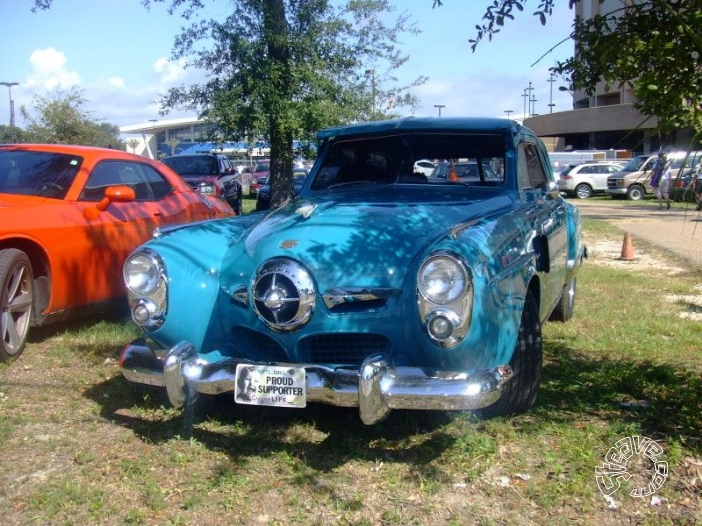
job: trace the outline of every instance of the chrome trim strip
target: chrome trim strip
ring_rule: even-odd
[[[332,309],[337,306],[342,304],[383,300],[384,301],[393,296],[399,295],[400,291],[396,289],[392,288],[335,287],[326,291],[323,295],[323,300],[328,309]]]

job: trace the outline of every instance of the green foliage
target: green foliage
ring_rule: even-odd
[[[188,59],[188,63],[209,72],[209,78],[205,84],[173,88],[161,101],[164,109],[183,108],[195,110],[199,116],[213,123],[219,139],[269,140],[271,144],[272,201],[275,206],[292,196],[292,139],[313,141],[315,132],[328,126],[387,117],[395,106],[416,106],[416,99],[409,93],[410,89],[426,80],[423,76],[406,86],[399,86],[393,72],[408,60],[398,49],[399,35],[418,31],[404,14],[391,24],[385,22],[395,11],[388,0],[351,0],[338,8],[328,0],[238,0],[231,3],[231,12],[227,18],[193,21],[175,40],[174,57]],[[195,18],[200,4],[193,0],[151,0],[169,2],[171,12],[184,8],[183,16]]]
[[[25,142],[49,143],[54,144],[71,144],[119,148],[123,150],[123,145],[119,137],[119,130],[117,126],[93,119],[91,113],[85,109],[87,102],[81,89],[74,87],[67,91],[57,90],[48,98],[37,95],[32,99],[35,118],[25,106],[20,106],[20,113],[28,125],[22,136]]]
[[[23,139],[24,133],[21,129],[14,125],[14,129],[7,125],[0,125],[0,144],[10,143],[17,142],[25,142]]]
[[[618,3],[610,13],[590,19],[579,19],[574,22],[571,37],[575,42],[575,53],[573,57],[556,65],[551,71],[568,79],[571,88],[584,90],[589,94],[594,93],[597,85],[603,81],[609,86],[632,86],[637,99],[635,106],[642,114],[657,117],[660,131],[664,132],[681,127],[688,127],[702,133],[702,69],[699,64],[702,53],[702,0],[681,0],[674,2],[663,0],[651,0],[646,2]],[[484,24],[476,26],[476,37],[470,40],[473,50],[484,38],[491,39],[507,21],[514,18],[513,11],[524,11],[526,0],[495,0],[483,17]],[[555,0],[541,0],[534,14],[545,24],[552,11]],[[434,7],[439,7],[444,0],[434,0]],[[580,0],[568,0],[571,8]]]

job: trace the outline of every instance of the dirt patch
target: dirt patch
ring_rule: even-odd
[[[587,241],[588,255],[587,265],[594,265],[625,270],[658,278],[668,276],[674,276],[689,272],[689,269],[665,260],[653,252],[641,247],[633,247],[633,260],[621,259],[624,252],[624,242],[618,242],[614,240],[601,239],[593,242]],[[688,307],[679,317],[702,321],[702,285],[697,285],[692,294],[684,295],[665,295],[665,300],[674,304],[684,304]]]

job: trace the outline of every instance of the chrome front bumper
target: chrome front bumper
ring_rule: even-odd
[[[481,371],[469,376],[464,373],[425,370],[417,367],[395,366],[387,355],[375,354],[365,359],[359,369],[325,367],[317,364],[298,364],[270,363],[257,365],[292,365],[306,368],[307,401],[346,407],[358,407],[361,420],[368,425],[382,421],[394,409],[455,410],[475,410],[485,408],[500,399],[503,386],[514,376],[511,367],[504,365]],[[120,359],[122,374],[130,382],[165,387],[170,401],[176,408],[185,405],[187,392],[214,395],[234,391],[236,365],[251,362],[233,359],[209,363],[199,359],[193,346],[186,341],[176,345],[162,359],[140,338],[125,346]]]

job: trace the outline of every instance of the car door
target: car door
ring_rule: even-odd
[[[518,160],[518,181],[522,198],[527,208],[526,215],[533,228],[531,235],[532,247],[535,257],[537,270],[542,286],[540,312],[542,319],[549,313],[560,297],[566,276],[567,244],[566,203],[558,194],[558,188],[548,165],[548,154],[535,142],[526,140],[519,143]]]
[[[598,192],[605,191],[607,187],[607,177],[613,173],[613,168],[611,165],[603,164],[593,165],[590,167],[592,170],[592,181],[591,186],[593,190]]]
[[[177,192],[168,178],[149,164],[126,160],[102,160],[93,167],[79,196],[77,205],[86,219],[86,227],[82,233],[84,246],[89,247],[83,257],[83,276],[90,285],[90,290],[82,292],[87,303],[116,297],[125,293],[122,277],[122,264],[132,250],[152,237],[154,231],[157,227],[175,223],[181,223],[210,218],[212,214],[201,197],[193,192]],[[136,199],[110,202],[105,209],[95,213],[96,209],[105,196],[106,188],[116,186],[130,188]]]

